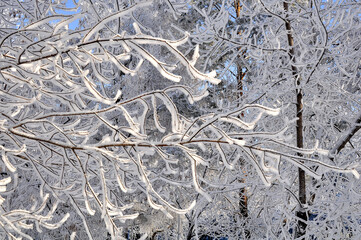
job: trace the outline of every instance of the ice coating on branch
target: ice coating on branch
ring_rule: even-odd
[[[68,214],[67,212],[62,219],[58,222],[54,224],[48,223],[44,221],[41,221],[43,227],[45,227],[49,229],[55,229],[60,227],[70,216],[69,212]]]
[[[231,123],[241,128],[248,130],[252,130],[254,128],[255,124],[256,123],[248,123],[244,122],[238,118],[229,116],[225,117],[220,118],[220,120]]]
[[[70,16],[66,16],[60,15],[62,16],[57,15],[59,16],[48,16],[47,18],[43,19],[40,20],[30,24],[24,28],[28,30],[35,29],[36,29],[40,26],[44,24],[46,24],[52,21],[59,19],[63,19],[64,17],[68,17]]]
[[[136,71],[134,71],[128,68],[119,61],[118,60],[114,55],[108,52],[106,52],[109,57],[109,58],[123,73],[132,75],[133,77],[136,73]]]
[[[26,151],[26,145],[23,145],[21,148],[13,150],[14,149],[8,149],[2,146],[0,146],[1,153],[2,155],[2,159],[5,165],[9,170],[11,172],[15,172],[16,170],[16,169],[10,162],[8,157],[6,153],[8,152],[15,155],[18,155]]]
[[[59,32],[62,27],[64,27],[68,28],[68,25],[73,22],[77,20],[78,19],[82,18],[86,15],[82,13],[78,13],[80,14],[76,14],[67,19],[62,21],[57,24],[56,25],[54,29],[53,30],[53,34],[57,34]]]
[[[159,99],[163,100],[162,101],[165,105],[168,111],[170,112],[171,116],[171,125],[173,133],[178,133],[180,129],[179,122],[178,114],[177,109],[172,101],[166,96],[162,94],[157,93],[156,95]]]
[[[86,35],[83,39],[83,43],[84,42],[88,41],[91,37],[101,29],[105,27],[105,23],[106,24],[109,22],[119,18],[136,10],[139,8],[142,8],[152,4],[153,1],[151,0],[135,4],[130,7],[115,13],[103,19],[94,26]]]
[[[162,76],[170,80],[175,82],[179,82],[182,78],[181,76],[177,75],[174,74],[166,70],[164,66],[152,55],[140,46],[136,44],[131,41],[126,42],[133,48],[137,50],[139,53],[141,55],[147,60],[160,72]]]
[[[118,107],[123,111],[125,117],[131,129],[137,133],[139,133],[140,129],[140,128],[139,124],[135,122],[126,109],[122,106]]]
[[[202,158],[198,155],[194,154],[189,154],[189,156],[195,160],[197,164],[201,164],[205,166],[208,166],[208,163]]]
[[[236,144],[240,146],[244,146],[246,143],[246,141],[244,140],[236,139],[232,139],[232,141]]]
[[[147,1],[114,1],[114,6],[108,1],[74,1],[77,12],[67,16],[50,16],[64,9],[71,1],[14,1],[14,10],[10,11],[6,4],[1,6],[3,11],[0,73],[1,115],[0,124],[2,144],[2,170],[13,177],[0,180],[0,192],[6,192],[0,202],[6,201],[0,216],[6,229],[18,237],[29,239],[25,233],[33,233],[34,227],[45,234],[46,228],[59,227],[69,215],[60,207],[61,217],[55,214],[55,204],[48,209],[50,201],[59,200],[72,203],[70,207],[84,227],[77,228],[77,237],[99,238],[98,234],[108,231],[114,239],[122,239],[122,228],[134,224],[125,222],[138,217],[138,210],[152,220],[153,206],[170,218],[194,208],[194,226],[206,234],[214,222],[240,231],[219,215],[234,216],[234,212],[230,206],[239,202],[239,187],[245,187],[250,195],[250,218],[256,212],[258,221],[267,222],[256,226],[270,238],[286,237],[294,220],[294,208],[297,204],[297,184],[293,184],[298,168],[305,170],[308,175],[319,178],[326,171],[332,180],[311,181],[307,186],[311,196],[314,191],[317,195],[311,209],[321,210],[322,198],[332,199],[334,189],[347,189],[347,184],[354,186],[351,191],[337,191],[337,197],[348,209],[358,204],[347,204],[347,199],[358,199],[353,194],[358,194],[355,180],[350,178],[350,172],[358,179],[357,166],[347,167],[347,161],[357,158],[358,134],[350,135],[360,125],[349,121],[349,116],[358,115],[357,75],[352,69],[358,69],[355,48],[358,42],[351,35],[358,25],[346,19],[357,18],[357,6],[350,11],[338,12],[348,4],[323,1],[315,3],[310,9],[303,3],[293,4],[288,15],[291,19],[292,31],[284,32],[283,21],[287,16],[279,3],[246,1],[209,1],[198,10],[198,1],[171,1],[151,3]],[[295,109],[284,105],[281,112],[261,105],[279,106],[286,102],[294,103],[295,94],[301,87],[304,95],[305,146],[312,146],[308,149],[295,147],[295,121],[286,121],[286,117],[295,118]],[[338,221],[333,216],[342,216],[343,231],[355,231],[356,214],[350,218],[345,208],[331,206],[330,210],[337,209],[332,216],[321,211],[314,221],[308,221],[307,234],[320,238],[315,235],[322,224],[318,224],[324,216],[327,227]],[[19,200],[11,198],[18,193],[43,200],[31,208],[5,212]],[[336,167],[324,156],[328,151],[319,148],[317,140],[324,149],[338,148],[346,141],[345,153],[339,153]],[[180,237],[187,226],[187,218],[176,218],[168,223],[173,234],[178,220]],[[236,91],[240,80],[235,72],[240,69],[245,74],[242,99]],[[285,38],[291,32],[294,37],[295,58],[289,58],[289,47]],[[162,15],[157,23],[156,14],[163,14],[164,6],[179,18],[174,23]],[[15,175],[20,169],[23,177],[32,174],[29,190]],[[234,11],[235,2],[241,3],[240,17],[234,18],[227,11]],[[199,193],[215,203],[204,204],[202,197],[197,205],[193,197]],[[75,233],[66,225],[58,231],[71,234],[70,238],[75,238]],[[350,125],[350,130],[333,131],[343,122]],[[207,86],[211,94],[210,101],[193,104],[208,95]],[[213,233],[227,234],[224,229],[211,229]],[[246,173],[245,182],[239,183],[239,176]],[[212,85],[219,83],[221,79],[226,81],[219,88]],[[217,72],[207,68],[222,69],[217,80]],[[299,86],[292,81],[298,78],[303,83]],[[236,197],[229,198],[229,191],[236,192]],[[55,216],[59,223],[51,223],[51,216]],[[252,237],[264,238],[252,230]],[[69,25],[76,19],[76,30]],[[267,211],[258,211],[266,203]],[[271,189],[264,189],[259,179]],[[295,66],[299,73],[289,72]],[[169,80],[188,86],[174,85]],[[17,151],[22,144],[27,150]],[[190,42],[189,36],[184,27],[192,33]],[[321,183],[322,187],[315,187],[314,182]],[[328,102],[324,102],[325,96],[331,96]],[[218,99],[225,103],[219,108]],[[186,24],[177,26],[185,18]],[[260,104],[244,105],[255,101]],[[13,184],[5,188],[12,178]],[[15,215],[20,218],[5,219]],[[308,22],[311,28],[303,28]]]
[[[219,154],[220,153],[223,163],[227,168],[232,170],[233,168],[234,170],[234,166],[231,164],[229,164],[229,163],[222,148],[221,148],[220,144],[217,144],[216,146],[218,150]]]
[[[196,69],[192,66],[190,64],[187,68],[191,75],[192,75],[196,78],[201,80],[205,80],[208,81],[213,84],[218,84],[222,81],[220,80],[215,78],[216,76],[216,72],[215,70],[207,74],[203,74],[201,73]]]

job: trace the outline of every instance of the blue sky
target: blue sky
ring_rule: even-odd
[[[58,9],[56,8],[54,9],[56,13],[64,15],[72,15],[80,12],[80,10],[78,7],[76,10],[70,11],[66,11],[62,9]],[[76,3],[80,0],[67,0],[66,5],[67,8],[70,9],[76,7],[76,6],[73,1],[77,2]],[[74,30],[79,24],[79,19],[76,20],[69,24],[69,29],[73,29]]]

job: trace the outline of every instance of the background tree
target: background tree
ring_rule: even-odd
[[[360,60],[356,53],[359,49],[353,36],[359,32],[360,20],[356,15],[360,8],[360,4],[352,1],[347,2],[289,1],[282,2],[274,1],[240,1],[241,8],[239,8],[242,23],[233,28],[226,25],[224,20],[214,18],[210,21],[205,22],[199,32],[200,39],[208,32],[207,42],[216,49],[223,49],[219,51],[212,51],[208,59],[219,59],[219,54],[223,53],[225,66],[219,77],[226,76],[229,82],[235,82],[237,78],[237,57],[240,53],[238,49],[246,50],[247,59],[238,59],[247,69],[247,74],[244,79],[244,89],[246,93],[240,101],[247,103],[259,103],[280,106],[285,103],[292,103],[285,108],[284,115],[291,119],[298,117],[298,122],[293,122],[299,131],[294,132],[293,141],[299,140],[298,146],[304,145],[310,147],[317,139],[323,148],[331,150],[330,160],[334,158],[337,147],[350,142],[351,149],[342,149],[352,155],[356,163],[359,156],[356,150],[352,149],[353,141],[358,142],[359,97],[359,66]],[[283,185],[288,193],[295,196],[300,193],[299,201],[301,210],[310,203],[314,204],[315,193],[321,190],[312,186],[305,187],[305,181],[312,185],[316,183],[300,175],[300,190],[292,189],[295,185]],[[220,11],[212,16],[237,15],[229,9],[239,2],[230,1],[216,7]],[[328,229],[335,227],[339,235],[351,230],[346,224],[343,229],[335,226],[329,227],[333,224],[330,220],[326,225]],[[344,71],[345,67],[340,64],[336,65],[329,59],[334,59],[333,54],[337,54],[337,62],[354,62]],[[295,219],[304,227],[308,215],[312,214],[306,209],[300,218]],[[343,130],[337,128],[344,114],[350,116],[350,123],[343,125]],[[322,181],[328,186],[341,183],[338,176]],[[287,225],[283,231],[287,233],[292,227],[294,220],[287,219]],[[323,211],[319,210],[325,198],[321,197],[320,204],[311,211],[318,214]],[[338,155],[340,165],[349,163],[350,158],[344,160],[343,155]],[[325,190],[329,193],[320,193],[333,199],[338,199],[328,194],[332,192],[337,194],[337,190]],[[319,224],[324,220],[313,219],[312,224]],[[280,230],[275,230],[272,234],[278,239]],[[344,41],[339,38],[345,34],[349,37]],[[350,218],[348,210],[344,217],[340,217],[338,221],[342,218]],[[305,232],[299,229],[298,236],[302,236]],[[343,53],[351,51],[355,54],[347,54],[343,57]],[[313,234],[314,227],[308,233],[308,237]],[[295,102],[299,109],[292,110]],[[239,29],[243,30],[242,35],[238,35]],[[332,207],[340,207],[334,202]],[[355,95],[350,94],[349,90],[354,91]],[[340,131],[346,131],[340,137]],[[301,102],[304,106],[300,112]],[[296,208],[290,207],[293,213]],[[287,213],[287,218],[293,215]],[[287,209],[283,206],[279,208]]]

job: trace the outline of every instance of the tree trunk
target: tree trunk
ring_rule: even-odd
[[[248,218],[248,206],[247,189],[244,187],[240,189],[239,194],[239,212],[241,217],[244,222],[243,226],[246,239],[250,239],[250,231],[247,229],[245,220]],[[237,64],[237,89],[239,92],[240,99],[243,95],[243,80],[246,74],[243,70],[242,66],[238,63]],[[241,8],[240,0],[235,0],[234,2],[236,14],[236,17],[239,18],[240,16],[242,6]],[[242,178],[241,181],[243,183],[245,182],[245,178]],[[241,168],[244,166],[242,166],[243,161],[241,161]],[[241,54],[244,55],[245,51]],[[242,172],[246,175],[245,171]],[[237,33],[241,35],[241,32]],[[241,116],[242,118],[243,114],[242,112]]]
[[[187,236],[187,240],[191,240],[192,239],[194,226],[193,224],[190,224]]]
[[[296,130],[297,148],[303,148],[303,98],[302,91],[300,87],[300,77],[297,69],[295,65],[294,44],[291,25],[288,14],[288,3],[284,1],[283,5],[286,12],[285,26],[287,31],[287,35],[289,48],[289,52],[288,53],[292,63],[291,67],[293,76],[295,78],[297,87],[296,92],[296,114],[297,118],[296,125]],[[305,235],[307,224],[308,217],[306,212],[302,205],[296,213],[296,215],[299,219],[295,237],[298,238]],[[298,168],[299,182],[299,200],[301,204],[306,204],[306,185],[305,174],[304,170]],[[303,155],[298,153],[299,157]]]
[[[164,230],[157,230],[152,234],[151,239],[152,240],[156,240],[158,233],[160,233]]]

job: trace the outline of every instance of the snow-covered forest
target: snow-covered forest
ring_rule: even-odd
[[[359,178],[361,153],[361,2],[356,0],[67,0],[0,0],[0,239],[204,239],[361,239],[361,187]]]

